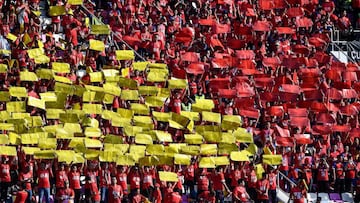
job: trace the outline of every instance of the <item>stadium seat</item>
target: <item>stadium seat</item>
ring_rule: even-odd
[[[321,201],[329,201],[330,200],[329,195],[328,193],[318,193],[318,197],[321,197]]]
[[[343,202],[341,197],[339,193],[330,193],[329,196],[330,200],[334,201],[335,202],[340,202],[338,203]]]
[[[341,196],[343,201],[346,202],[353,203],[354,202],[353,195],[350,193],[342,193]]]
[[[317,194],[315,193],[307,193],[307,198],[308,202],[316,202],[317,198]]]

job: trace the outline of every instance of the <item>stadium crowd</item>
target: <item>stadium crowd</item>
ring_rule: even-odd
[[[360,81],[359,64],[338,62],[329,54],[330,32],[337,29],[350,36],[352,29],[360,26],[359,20],[360,0],[355,0],[339,7],[340,2],[328,0],[122,0],[87,2],[78,1],[48,0],[41,9],[39,0],[1,0],[0,63],[7,65],[0,68],[0,107],[2,124],[10,124],[13,128],[1,125],[1,147],[10,146],[16,148],[16,156],[1,151],[0,178],[1,201],[5,202],[13,194],[16,202],[50,202],[50,198],[56,202],[173,202],[223,202],[231,197],[231,202],[277,202],[277,186],[289,193],[295,203],[305,202],[307,192],[353,192],[356,201],[360,202],[360,160],[359,101]],[[127,127],[142,124],[143,133],[163,131],[171,135],[171,141],[164,141],[153,137],[153,143],[169,147],[170,143],[205,144],[217,144],[218,150],[214,153],[190,152],[180,148],[175,153],[191,155],[187,164],[145,164],[103,160],[85,151],[93,147],[71,144],[72,138],[64,138],[59,130],[65,123],[77,123],[81,128],[79,133],[105,144],[124,144],[145,146],[134,130],[130,134]],[[220,145],[224,143],[236,148],[232,151],[248,150],[249,160],[230,159],[226,164],[214,164],[210,167],[202,166],[201,160],[209,155],[230,156],[231,150],[220,154]],[[239,116],[242,122],[232,122],[229,128],[202,113],[197,117],[189,116],[200,101],[212,101],[212,112],[224,116]],[[30,151],[35,148],[83,152],[83,161],[63,161]],[[56,137],[55,148],[39,146],[43,137],[37,137],[35,143],[26,139],[29,133],[34,134],[47,131],[46,138]],[[139,92],[147,87],[146,92],[170,89],[159,105],[152,105],[148,96]],[[118,112],[121,118],[125,118],[130,109],[136,113],[129,125],[116,124],[112,113],[107,119],[104,112]],[[73,121],[70,117],[50,116],[50,110],[72,111],[83,110],[84,114]],[[189,118],[185,124],[175,125],[167,119],[159,119],[159,112],[182,115],[181,120]],[[178,181],[164,181],[160,179],[159,170],[177,173]],[[122,89],[121,95],[110,91],[100,94],[96,87],[107,87],[108,82]],[[234,134],[239,127],[251,135],[251,142],[239,141]],[[135,59],[118,57],[117,50],[130,50],[130,46],[137,52]],[[143,59],[154,64],[167,64],[165,69],[134,66]],[[90,30],[101,21],[110,26],[111,34]],[[88,113],[84,107],[88,104],[100,104],[103,113]],[[44,109],[31,101],[43,101],[46,93],[55,93],[55,100],[46,100]],[[138,99],[125,99],[122,93],[128,90],[139,90]],[[174,78],[187,80],[185,87],[169,88]],[[106,74],[109,68],[117,70],[122,79],[111,80]],[[51,24],[45,26],[40,17],[44,8],[51,17]],[[281,156],[281,161],[263,162],[264,154]],[[105,49],[97,50],[92,47],[90,40],[103,41]],[[90,127],[99,129],[100,136],[88,136],[85,131]],[[53,63],[69,63],[69,69],[55,70]],[[40,125],[28,124],[28,117],[40,117]],[[150,123],[136,122],[143,115],[151,117]],[[118,138],[121,142],[105,142],[107,135]],[[25,97],[15,91],[14,87],[25,87]],[[145,111],[136,111],[134,103],[146,106]],[[41,48],[43,54],[34,56],[30,50]],[[196,133],[201,139],[199,143],[188,138]],[[67,91],[73,87],[84,90],[80,93]],[[36,73],[37,80],[28,79],[31,72]],[[102,73],[101,80],[96,80],[94,73]],[[221,132],[210,137],[205,131]],[[223,141],[230,136],[233,141]],[[169,114],[173,121],[177,116]],[[64,9],[58,14],[56,9]]]

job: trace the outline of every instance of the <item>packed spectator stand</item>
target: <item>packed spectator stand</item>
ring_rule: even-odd
[[[360,202],[360,138],[359,121],[360,101],[359,64],[340,62],[329,53],[330,37],[332,30],[339,30],[347,40],[353,40],[353,30],[360,27],[360,1],[302,0],[193,0],[186,1],[162,0],[99,0],[92,2],[87,0],[49,1],[29,0],[1,0],[0,71],[0,180],[1,202],[134,202],[277,202],[282,201],[280,192],[295,203],[311,202]]]

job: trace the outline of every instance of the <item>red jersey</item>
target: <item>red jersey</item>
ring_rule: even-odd
[[[25,203],[27,198],[28,194],[26,191],[22,190],[22,191],[17,192],[16,197],[14,203]]]
[[[244,202],[248,201],[248,199],[246,193],[246,188],[242,186],[238,186],[234,188],[233,194],[234,198],[233,198],[234,201],[239,202]],[[238,197],[240,200],[241,201],[236,201],[237,199],[234,197]]]
[[[131,176],[129,182],[130,180],[130,187],[131,191],[133,189],[139,189],[140,187],[140,180],[141,180],[139,175],[133,175]]]
[[[255,170],[252,170],[248,176],[248,187],[251,188],[256,188],[257,178]]]
[[[50,188],[50,179],[49,181],[50,174],[48,169],[43,170],[39,169],[41,170],[38,170],[38,187],[41,188]]]
[[[155,189],[157,190],[154,190],[153,194],[153,198],[155,201],[155,203],[161,203],[162,201],[162,197],[161,190],[159,189]]]
[[[127,180],[127,174],[125,173],[119,173],[116,175],[117,179],[117,183],[122,187],[124,194],[128,194],[128,190],[127,187],[128,189]]]
[[[68,177],[66,173],[67,172],[63,170],[61,171],[57,171],[56,174],[56,186],[57,188],[61,188],[65,186],[65,182],[69,181],[68,180]]]
[[[277,186],[276,182],[277,180],[277,175],[274,173],[270,173],[269,176],[269,190],[276,190]]]
[[[92,182],[88,185],[92,195],[92,200],[95,202],[100,202],[101,198],[98,187],[97,186],[96,182]]]
[[[213,174],[212,180],[213,182],[213,188],[216,192],[216,190],[221,190],[221,192],[224,188],[223,183],[225,180],[224,175],[222,172],[218,174]]]
[[[32,178],[33,178],[33,176],[31,172],[25,173],[21,172],[19,178],[20,182],[21,181],[26,181],[26,187],[25,189],[27,190],[31,190],[32,189],[31,184],[31,183],[25,180],[28,180]]]
[[[122,189],[120,185],[111,185],[109,188],[108,196],[109,202],[110,203],[121,203]]]
[[[209,180],[207,176],[199,176],[199,178],[197,180],[198,190],[207,191],[209,187]]]
[[[347,163],[346,168],[347,168],[346,173],[346,178],[350,179],[354,179],[356,175],[356,167],[355,163]]]
[[[151,171],[147,172],[144,172],[143,177],[143,181],[142,179],[143,185],[142,183],[142,188],[147,189],[145,188],[153,187],[153,175]]]
[[[236,169],[237,170],[232,170],[230,175],[231,179],[231,185],[232,187],[236,187],[238,184],[238,180],[242,178],[242,172],[240,170]]]
[[[330,171],[326,168],[319,168],[318,171],[317,180],[320,181],[328,181],[329,179],[328,171]]]
[[[10,169],[10,165],[8,164],[0,164],[0,171],[1,169],[0,178],[1,182],[11,182]]]
[[[100,182],[99,180],[100,184],[100,187],[105,187],[109,185],[110,185],[111,175],[109,170],[107,169],[103,170],[105,169],[101,169],[100,172],[99,176]]]
[[[80,178],[80,173],[76,171],[76,172],[71,171],[68,175],[69,175],[69,178],[70,188],[75,189],[81,189]]]
[[[266,179],[262,179],[257,182],[258,196],[257,195],[258,199],[265,200],[269,199],[269,197],[267,193],[267,192],[269,188],[269,181]]]
[[[295,187],[291,189],[291,194],[293,194],[294,199],[294,203],[304,203],[305,201],[305,197],[306,193],[305,190],[301,190],[300,188],[296,187]]]

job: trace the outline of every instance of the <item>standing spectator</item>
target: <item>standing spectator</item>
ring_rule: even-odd
[[[353,190],[352,186],[355,184],[356,170],[356,164],[354,163],[352,155],[349,154],[348,157],[348,161],[345,165],[345,191],[348,192],[352,192]]]
[[[65,169],[65,165],[64,163],[60,163],[60,167],[59,168],[56,172],[56,190],[60,190],[60,189],[65,187],[64,183],[68,182],[68,174],[66,170]]]
[[[16,195],[14,203],[23,203],[27,202],[28,196],[28,192],[25,190],[26,186],[24,183],[21,183],[19,187],[20,187],[16,194]]]
[[[263,173],[262,175],[262,179],[258,180],[257,183],[256,190],[257,188],[257,202],[262,203],[268,203],[269,201],[269,197],[268,193],[269,189],[269,182],[267,173]]]
[[[213,174],[211,180],[212,182],[212,186],[215,191],[216,196],[216,200],[221,202],[222,203],[224,202],[224,189],[229,193],[231,192],[226,184],[224,176],[223,169],[222,167],[218,167]]]
[[[56,195],[58,199],[58,202],[62,203],[71,202],[74,200],[75,195],[74,190],[69,187],[69,182],[66,181],[64,184],[64,188],[62,188],[57,191],[57,195]]]
[[[329,186],[329,166],[325,159],[326,158],[321,158],[320,161],[317,162],[315,167],[318,169],[317,176],[318,191],[321,192],[328,192]]]
[[[269,193],[268,191],[270,203],[275,203],[279,202],[277,200],[277,191],[276,193],[277,185],[277,173],[276,169],[271,169],[271,170],[268,176],[269,180]]]
[[[108,191],[108,202],[113,203],[121,203],[122,197],[123,199],[123,194],[121,186],[117,184],[117,180],[116,177],[112,177],[111,180],[111,184]]]
[[[233,190],[233,201],[237,203],[245,203],[250,201],[251,199],[249,195],[246,190],[244,181],[243,179],[239,179],[238,182],[238,186],[236,186]]]
[[[156,203],[161,203],[162,201],[162,194],[160,188],[160,184],[157,183],[156,182],[155,187],[152,197],[153,197],[153,202]]]
[[[72,165],[71,167],[71,171],[69,171],[68,176],[71,190],[72,189],[73,189],[75,194],[74,203],[76,203],[80,202],[81,191],[80,174],[80,173],[76,165]]]
[[[22,189],[25,189],[28,194],[27,196],[26,203],[31,203],[32,199],[33,192],[32,192],[33,174],[30,169],[30,165],[27,165],[24,170],[24,171],[20,173],[19,178],[20,182],[23,184],[25,184],[25,187]]]
[[[52,177],[51,169],[49,168],[45,162],[41,162],[40,167],[37,172],[38,184],[39,199],[39,203],[42,203],[44,197],[46,203],[50,203],[50,177]]]
[[[1,187],[0,185],[1,191],[1,201],[6,201],[8,193],[9,187],[11,186],[11,182],[10,167],[9,162],[8,164],[9,159],[7,156],[3,156],[2,158],[2,162],[0,165],[0,181]]]
[[[291,190],[290,195],[290,199],[294,200],[294,203],[304,203],[306,198],[306,191],[302,182],[301,180],[301,183],[297,185],[294,185],[292,189]]]
[[[100,169],[99,180],[100,184],[101,198],[101,202],[103,203],[107,203],[108,191],[108,186],[110,185],[111,181],[111,174],[110,172],[108,162],[104,163]]]

